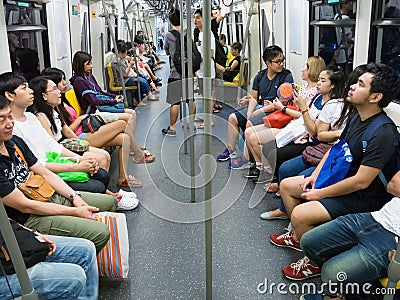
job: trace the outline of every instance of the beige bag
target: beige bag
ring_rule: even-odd
[[[55,191],[53,187],[48,183],[45,180],[42,176],[34,174],[34,172],[31,172],[29,177],[27,181],[23,183],[20,183],[18,187],[24,195],[30,199],[39,201],[43,202],[47,202],[51,198]],[[23,155],[21,150],[15,145],[14,145],[17,157],[28,169],[28,165]]]

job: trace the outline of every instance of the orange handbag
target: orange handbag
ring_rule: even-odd
[[[263,119],[265,127],[276,128],[280,129],[282,128],[290,122],[294,118],[289,115],[279,110],[277,110],[266,116]],[[285,107],[298,111],[300,109],[295,105],[293,104],[288,102],[288,103]]]

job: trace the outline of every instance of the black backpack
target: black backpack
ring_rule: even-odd
[[[26,268],[29,268],[40,262],[44,261],[48,254],[49,250],[49,246],[47,242],[39,240],[33,232],[23,227],[13,220],[9,219],[14,234],[21,252]],[[14,274],[15,270],[10,257],[9,252],[6,245],[2,235],[0,233],[0,262],[5,273],[6,274]],[[0,272],[0,276],[3,276],[2,272]]]
[[[226,66],[227,56],[226,52],[225,54],[224,46],[220,43],[218,39],[215,38],[215,56],[214,61],[220,65],[224,67]]]
[[[182,74],[181,50],[180,38],[180,34],[179,31],[175,30],[171,30],[170,32],[176,37],[175,48],[175,52],[173,56],[172,57],[172,61],[175,67],[175,68],[179,74]],[[192,62],[193,74],[199,70],[202,59],[201,55],[196,46],[194,42],[192,42]],[[185,37],[184,42],[184,47],[185,51],[184,55],[185,59],[185,67],[186,75],[188,71],[187,60],[187,40]]]

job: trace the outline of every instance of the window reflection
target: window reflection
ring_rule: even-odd
[[[353,67],[353,53],[355,22],[350,20],[355,20],[356,10],[356,2],[354,1],[343,2],[333,5],[325,4],[313,5],[314,17],[314,22],[316,36],[315,42],[317,42],[318,54],[323,57],[327,65],[337,65],[347,73],[351,71]]]

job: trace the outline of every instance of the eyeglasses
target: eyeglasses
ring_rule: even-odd
[[[272,61],[269,62],[274,63],[275,63],[279,65],[280,64],[284,63],[286,59],[287,58],[283,58],[278,60]]]
[[[59,90],[58,86],[53,86],[50,90],[46,90],[46,93],[50,92],[59,91]]]

